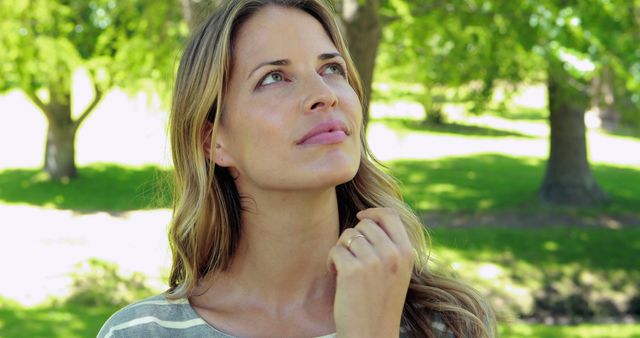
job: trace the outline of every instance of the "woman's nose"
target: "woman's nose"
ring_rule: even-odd
[[[304,98],[304,112],[307,113],[335,107],[338,103],[338,99],[335,91],[325,80],[321,75],[315,73],[315,76],[311,76],[304,87],[306,92]]]

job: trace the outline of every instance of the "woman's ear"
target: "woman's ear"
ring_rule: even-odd
[[[210,161],[214,161],[216,165],[223,167],[229,167],[233,165],[233,161],[229,155],[227,149],[223,146],[224,142],[223,132],[220,127],[216,134],[216,138],[214,143],[212,132],[213,126],[211,122],[206,122],[204,133],[203,146],[206,158],[210,160]],[[215,146],[214,154],[215,158],[212,160],[212,146]]]
[[[211,160],[211,151],[212,133],[213,125],[212,123],[207,121],[205,125],[205,127],[203,136],[203,145],[205,156],[207,159]]]
[[[215,138],[211,143],[210,141],[210,146],[215,146],[214,155],[215,158],[213,160],[215,164],[221,167],[231,167],[235,165],[227,144],[225,134],[223,129],[219,128],[216,133]]]
[[[216,142],[215,158],[214,160],[216,165],[220,166],[221,167],[227,167],[231,166],[231,162],[229,157],[226,151],[221,144]]]

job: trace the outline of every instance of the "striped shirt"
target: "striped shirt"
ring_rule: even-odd
[[[127,306],[111,316],[102,327],[97,336],[99,338],[136,337],[165,337],[188,338],[202,337],[219,338],[237,338],[222,332],[209,324],[193,309],[187,298],[172,300],[167,299],[164,295],[158,295]],[[435,333],[444,338],[454,337],[442,322],[434,321],[432,325]],[[316,338],[336,338],[335,333]],[[400,337],[404,338],[409,336],[402,329]]]

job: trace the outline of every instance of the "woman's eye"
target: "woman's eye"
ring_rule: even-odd
[[[282,73],[278,72],[272,72],[268,74],[267,74],[260,83],[260,86],[270,85],[271,84],[285,80],[284,79],[284,77]]]
[[[345,72],[343,68],[340,64],[331,64],[326,67],[325,68],[323,72],[325,74],[336,74],[344,76],[345,74]]]

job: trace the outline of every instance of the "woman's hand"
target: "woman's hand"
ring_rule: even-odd
[[[360,221],[355,227],[346,229],[341,235],[336,246],[330,251],[328,262],[330,270],[336,273],[336,292],[334,304],[334,316],[338,338],[353,338],[398,337],[402,312],[413,267],[415,254],[411,243],[401,219],[395,210],[383,208],[370,208],[357,213],[357,217]]]

